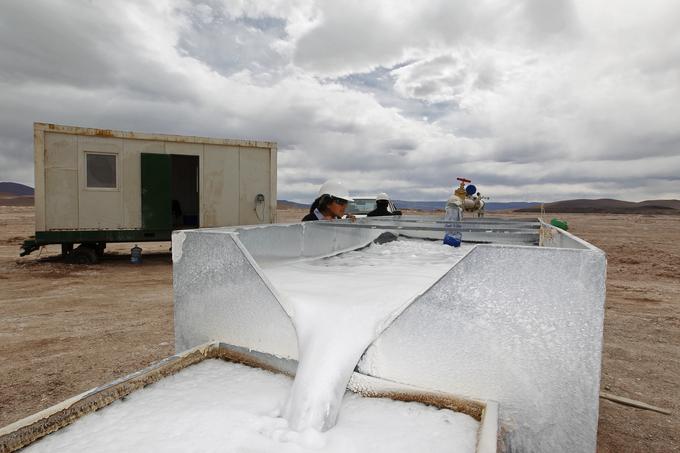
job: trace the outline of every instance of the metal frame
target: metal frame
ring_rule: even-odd
[[[42,231],[36,232],[35,236],[24,241],[21,247],[20,256],[25,256],[45,245],[56,244],[97,243],[134,242],[146,242],[171,241],[172,230],[155,230],[141,229],[139,230],[75,230],[53,231]]]
[[[363,355],[356,370],[384,380],[499,402],[503,451],[595,452],[605,292],[606,258],[602,251],[569,233],[537,220],[530,229],[531,241],[522,242],[506,227],[519,222],[492,222],[482,219],[460,223],[485,229],[462,234],[465,241],[475,234],[491,244],[477,244],[435,284],[425,290],[389,324]],[[176,350],[183,350],[213,339],[289,359],[298,359],[296,333],[288,312],[290,305],[267,279],[265,266],[309,259],[316,259],[363,247],[385,232],[441,241],[446,224],[427,219],[421,224],[397,218],[345,220],[179,231],[173,234],[173,270]],[[253,319],[266,328],[253,329]]]

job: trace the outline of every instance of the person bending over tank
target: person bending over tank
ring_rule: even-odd
[[[377,208],[367,214],[368,217],[379,216],[386,216],[401,215],[400,211],[391,212],[388,210],[389,202],[389,196],[385,193],[379,193],[376,198],[376,202]]]
[[[311,221],[322,220],[341,219],[345,214],[345,210],[348,202],[353,201],[347,190],[341,182],[329,180],[324,183],[320,188],[317,199],[313,202],[310,208],[310,212],[301,221]]]

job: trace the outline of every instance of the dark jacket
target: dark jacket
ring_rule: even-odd
[[[393,213],[388,211],[387,208],[387,204],[383,205],[378,205],[378,207],[372,211],[367,214],[368,217],[377,216],[389,216],[396,215]]]

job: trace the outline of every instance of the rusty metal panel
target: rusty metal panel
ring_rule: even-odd
[[[78,215],[79,219],[78,225],[79,229],[119,229],[123,227],[122,220],[121,160],[123,148],[122,139],[93,137],[78,137],[79,185]],[[88,153],[99,153],[116,156],[116,188],[88,188],[86,178],[87,172],[87,166],[86,157]]]
[[[36,231],[45,231],[45,182],[44,159],[44,131],[38,123],[34,123],[34,181],[35,227]]]
[[[46,175],[45,182],[46,189],[45,198],[45,214],[46,230],[53,230],[74,229],[78,229],[78,177],[76,169],[48,168],[45,171]]]
[[[277,219],[277,157],[278,152],[276,143],[275,145],[274,143],[270,149],[270,196],[268,201],[270,213],[269,218],[269,223],[276,223]]]
[[[46,133],[44,141],[45,157],[45,168],[61,168],[77,170],[77,150],[76,137],[70,135],[54,133]]]
[[[270,215],[271,191],[270,171],[271,157],[269,149],[247,148],[240,148],[239,168],[240,172],[239,179],[240,183],[239,196],[239,225],[245,225],[269,223]],[[259,203],[257,198],[261,193],[264,197]]]
[[[150,133],[104,129],[88,128],[47,123],[34,123],[34,130],[42,132],[49,131],[82,136],[108,138],[134,139],[143,140],[153,140],[171,143],[182,143],[209,144],[244,147],[266,148],[268,149],[276,146],[275,142],[252,140],[229,139],[204,137]]]
[[[78,228],[78,189],[77,136],[55,133],[45,133],[44,140],[44,174],[45,226],[44,231]]]
[[[232,146],[205,145],[204,156],[204,173],[201,183],[201,227],[213,227],[229,225],[237,225],[239,221],[239,148]]]
[[[187,155],[200,156],[202,157],[203,153],[203,149],[204,145],[201,143],[188,143],[167,142],[165,145],[165,150],[166,154],[174,154]]]

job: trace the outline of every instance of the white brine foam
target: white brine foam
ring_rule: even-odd
[[[121,453],[175,452],[228,453],[369,453],[376,452],[409,453],[420,451],[431,453],[471,453],[475,451],[478,422],[467,415],[414,403],[408,403],[349,394],[343,402],[343,414],[335,428],[323,433],[313,430],[299,432],[288,429],[286,420],[278,416],[291,386],[290,378],[247,366],[215,360],[207,360],[130,394],[127,398],[86,416],[67,427],[45,437],[22,451],[28,453]]]
[[[283,413],[291,428],[300,431],[311,429],[325,431],[335,425],[348,381],[363,352],[403,309],[433,284],[470,250],[471,246],[452,248],[441,243],[421,240],[399,240],[380,245],[375,244],[363,249],[327,258],[278,265],[265,268],[266,275],[286,300],[298,336],[299,364],[294,383]]]

